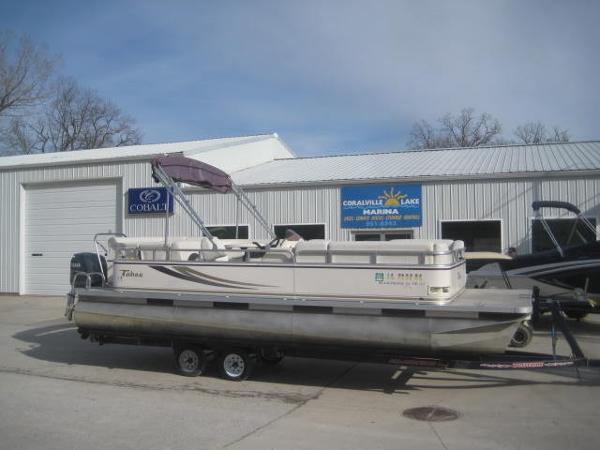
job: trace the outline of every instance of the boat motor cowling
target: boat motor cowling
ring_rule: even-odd
[[[80,288],[86,287],[88,276],[80,275],[75,278],[78,273],[82,273],[89,274],[90,283],[90,287],[102,287],[104,282],[106,281],[105,277],[107,273],[107,263],[105,257],[92,252],[82,252],[73,255],[70,262],[70,284],[75,287]]]

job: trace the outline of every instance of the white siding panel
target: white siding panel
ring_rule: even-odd
[[[113,181],[104,183],[79,183],[44,185],[31,187],[26,190],[25,200],[24,247],[23,255],[25,272],[23,291],[28,294],[64,295],[69,290],[69,260],[74,253],[84,251],[93,251],[92,239],[96,233],[117,231],[117,186]]]

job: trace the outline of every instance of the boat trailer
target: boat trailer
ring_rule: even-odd
[[[533,303],[532,322],[535,323],[539,321],[542,314],[551,313],[553,308],[554,304],[558,303],[562,312],[563,312],[570,318],[579,320],[585,317],[589,314],[600,314],[600,304],[594,300],[588,298],[587,300],[574,300],[551,297],[545,297],[539,296],[539,289],[534,286],[533,293]]]
[[[547,300],[546,306],[552,314],[551,330],[552,346],[552,353],[535,353],[519,351],[507,351],[501,354],[492,354],[478,357],[472,354],[449,353],[426,355],[404,351],[398,352],[391,350],[375,350],[367,348],[357,348],[286,344],[274,342],[245,341],[209,338],[204,339],[181,336],[132,335],[116,334],[106,330],[78,330],[82,339],[88,339],[101,345],[111,343],[171,347],[175,354],[175,362],[179,373],[188,376],[196,376],[204,373],[207,362],[217,359],[220,373],[226,380],[239,381],[247,378],[257,362],[269,365],[276,364],[286,356],[395,365],[411,369],[428,369],[433,370],[456,369],[491,370],[554,369],[561,368],[600,367],[600,359],[591,359],[586,357],[566,321],[559,302]],[[558,355],[556,351],[559,334],[562,334],[569,346],[571,352],[570,356]]]

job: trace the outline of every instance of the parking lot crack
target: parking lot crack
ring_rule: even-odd
[[[49,373],[49,371],[43,371],[5,367],[0,367],[0,373],[5,373],[23,375],[58,380],[109,386],[120,388],[128,388],[159,391],[191,391],[203,394],[233,398],[260,398],[266,400],[271,400],[280,401],[284,403],[297,404],[301,405],[315,396],[287,393],[262,392],[246,390],[211,389],[189,384],[168,386],[114,381],[109,382]]]
[[[448,448],[443,441],[441,437],[435,428],[435,427],[432,423],[428,423],[428,424],[435,435],[438,439],[440,443],[445,450],[448,450]]]

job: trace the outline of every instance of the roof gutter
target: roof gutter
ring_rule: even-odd
[[[12,170],[26,170],[43,167],[68,166],[76,166],[94,163],[107,163],[118,162],[124,160],[138,161],[143,160],[152,160],[153,158],[165,154],[163,153],[154,153],[154,154],[130,156],[123,156],[107,158],[96,158],[79,160],[59,161],[54,161],[25,164],[17,164],[4,166],[0,166],[0,172]]]
[[[492,182],[498,179],[506,180],[515,179],[536,178],[534,179],[549,178],[592,176],[600,177],[598,170],[574,170],[572,171],[525,172],[472,175],[428,176],[406,177],[369,178],[357,179],[344,179],[315,181],[257,184],[242,184],[238,182],[244,189],[261,190],[266,190],[279,187],[284,188],[322,186],[334,186],[347,185],[370,184],[378,184],[394,182],[406,183],[411,182],[418,182],[429,183],[439,181],[447,182],[462,181],[488,181]]]
[[[25,170],[32,168],[62,166],[73,166],[94,163],[108,163],[126,160],[138,161],[142,160],[151,160],[155,157],[167,154],[178,153],[178,150],[166,152],[160,152],[138,155],[120,155],[108,157],[104,157],[100,155],[90,158],[66,160],[62,161],[51,161],[31,163],[17,163],[4,166],[0,165],[0,172],[7,170],[15,170],[13,169]],[[258,142],[270,139],[276,139],[283,144],[283,143],[276,133],[267,135],[260,135],[246,138],[243,142],[234,142],[214,144],[200,149],[183,151],[181,153],[192,157],[196,155],[222,149]],[[97,151],[102,149],[93,149]]]

